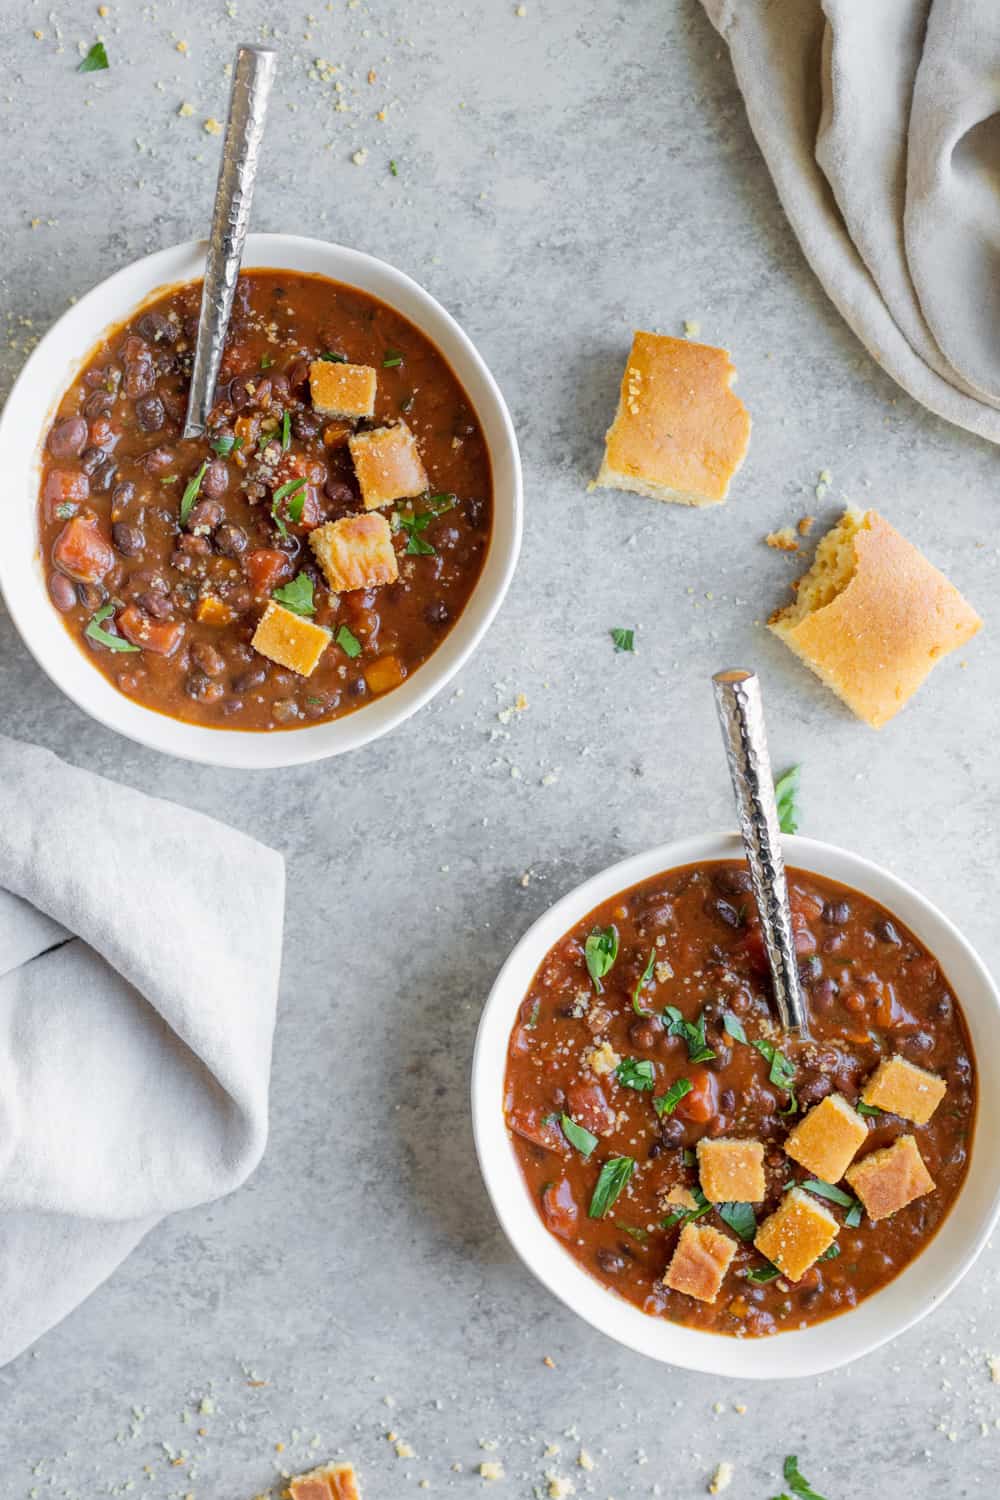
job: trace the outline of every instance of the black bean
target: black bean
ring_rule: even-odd
[[[660,1136],[665,1145],[679,1145],[684,1139],[686,1131],[683,1121],[672,1117],[667,1117],[660,1123]]]
[[[810,1004],[823,1009],[828,1008],[833,1002],[836,997],[839,988],[836,982],[828,977],[824,977],[811,987]]]
[[[484,530],[489,523],[489,509],[486,501],[480,498],[473,498],[466,501],[463,508],[465,517],[470,527],[475,530]]]
[[[93,475],[97,468],[104,462],[105,456],[104,452],[100,447],[90,446],[85,449],[80,457],[80,467],[86,475]]]
[[[204,533],[211,531],[222,522],[224,512],[222,507],[216,500],[206,499],[200,501],[193,506],[186,523],[188,530],[195,535],[204,539]]]
[[[229,402],[235,410],[242,410],[255,402],[255,393],[258,383],[258,378],[254,375],[238,375],[230,382],[229,391]]]
[[[451,614],[449,607],[443,600],[433,600],[425,607],[424,615],[426,622],[436,627],[450,622]]]
[[[137,595],[135,599],[136,604],[147,614],[156,619],[164,619],[172,617],[174,612],[173,605],[169,596],[161,592],[149,590]]]
[[[324,483],[324,493],[329,500],[339,507],[352,507],[356,502],[355,493],[348,482],[332,474],[327,477]]]
[[[152,433],[161,430],[165,424],[166,416],[164,405],[161,399],[155,395],[149,395],[137,400],[135,407],[136,417],[140,428],[145,432]]]
[[[817,955],[813,954],[798,960],[798,970],[801,982],[808,985],[814,983],[822,976],[823,966],[822,961]]]
[[[48,434],[47,445],[51,454],[58,459],[66,459],[79,456],[86,445],[88,437],[88,424],[82,416],[75,416],[56,423]]]
[[[111,498],[113,507],[119,509],[123,508],[130,504],[135,496],[135,487],[132,482],[126,480],[118,483],[112,492]]]
[[[753,888],[749,872],[745,869],[724,867],[713,874],[712,881],[716,889],[726,895],[736,895],[748,893]]]
[[[727,1088],[722,1091],[719,1100],[719,1105],[720,1109],[723,1113],[730,1114],[735,1110],[736,1104],[736,1096],[734,1090]]]
[[[637,1018],[629,1026],[629,1039],[638,1050],[649,1051],[655,1047],[662,1032],[662,1028],[659,1023],[652,1018]]]
[[[940,996],[933,1007],[933,1013],[939,1018],[945,1020],[950,1019],[953,1011],[953,1003],[951,998],[948,994]]]
[[[246,693],[263,684],[267,678],[267,672],[265,668],[258,666],[236,676],[232,681],[232,687],[235,692]]]
[[[367,691],[367,685],[364,677],[358,677],[350,683],[348,691],[355,697],[362,697],[366,695]]]
[[[619,1253],[603,1247],[596,1252],[595,1258],[599,1267],[607,1274],[616,1275],[623,1271],[626,1265],[625,1257]]]
[[[224,695],[225,690],[222,684],[210,678],[201,670],[191,672],[185,682],[185,690],[187,694],[197,701],[208,703],[215,702]]]
[[[288,400],[290,393],[290,386],[288,378],[285,374],[277,373],[270,376],[272,388],[272,398],[277,401],[283,403]]]
[[[112,542],[119,552],[128,557],[138,557],[143,553],[146,541],[143,531],[138,527],[119,521],[112,524]]]
[[[311,411],[301,410],[293,414],[291,423],[293,432],[296,438],[304,441],[315,437],[319,434],[322,424],[320,418]]]
[[[216,530],[214,540],[217,550],[224,555],[233,558],[241,556],[247,549],[248,541],[247,535],[243,529],[229,522],[223,522]]]
[[[209,642],[197,641],[192,645],[190,653],[192,661],[207,677],[216,678],[221,676],[227,664],[221,652]]]
[[[88,419],[93,420],[110,414],[114,405],[114,395],[106,390],[96,390],[90,394],[84,404],[83,409],[84,414]]]
[[[60,612],[67,612],[75,607],[77,600],[77,591],[70,579],[60,572],[53,572],[49,577],[48,583],[50,595],[55,606]]]
[[[113,489],[118,469],[117,461],[110,459],[105,459],[93,472],[91,479],[91,487],[93,491],[106,492]]]
[[[902,940],[897,930],[892,922],[885,918],[880,918],[873,923],[873,930],[876,936],[882,941],[895,946],[899,946]]]
[[[229,482],[229,472],[226,464],[220,459],[216,459],[208,464],[201,481],[201,490],[203,494],[211,498],[218,499],[226,492]]]
[[[850,920],[851,912],[849,903],[843,899],[839,901],[825,903],[822,913],[822,920],[828,925],[843,926]]]
[[[817,1103],[832,1092],[833,1086],[831,1079],[826,1074],[818,1074],[801,1083],[797,1089],[797,1096],[801,1105],[806,1106]]]
[[[155,386],[156,374],[151,358],[147,355],[134,360],[126,361],[124,368],[124,383],[125,393],[128,398],[134,400],[150,394]]]
[[[140,335],[148,342],[166,344],[173,343],[176,337],[176,326],[165,316],[157,312],[151,311],[146,313],[138,320],[137,329]]]
[[[101,583],[77,583],[77,595],[82,606],[92,611],[100,608],[107,598],[107,591]]]
[[[299,717],[298,705],[293,698],[277,699],[272,705],[271,711],[273,720],[278,723],[291,723]]]
[[[172,449],[164,446],[159,446],[146,453],[140,461],[145,471],[152,475],[159,475],[172,468],[175,462],[175,455]]]
[[[719,918],[724,924],[733,929],[739,928],[742,924],[742,919],[739,913],[731,903],[721,898],[718,898],[709,903],[709,911]]]

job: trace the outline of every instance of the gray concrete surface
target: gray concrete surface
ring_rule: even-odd
[[[459,316],[490,362],[512,407],[526,461],[527,525],[522,563],[504,611],[458,688],[384,742],[339,763],[253,777],[190,767],[143,751],[92,724],[46,682],[0,615],[2,727],[108,775],[228,818],[286,853],[291,881],[269,1153],[252,1183],[234,1198],[163,1224],[102,1291],[0,1376],[0,1496],[250,1498],[318,1457],[342,1450],[359,1462],[368,1500],[430,1490],[473,1496],[482,1458],[504,1461],[497,1497],[535,1494],[551,1469],[596,1497],[699,1496],[717,1460],[734,1462],[733,1500],[764,1500],[780,1491],[779,1460],[788,1451],[827,1498],[995,1494],[1000,1405],[984,1356],[1000,1350],[996,1251],[988,1254],[942,1311],[887,1350],[824,1380],[742,1388],[649,1364],[579,1324],[515,1263],[487,1204],[471,1153],[466,1077],[480,1004],[508,947],[550,900],[605,863],[656,841],[732,822],[708,679],[719,665],[749,661],[763,674],[776,760],[803,762],[804,831],[857,848],[922,885],[997,962],[998,632],[996,628],[997,452],[917,409],[872,363],[824,299],[790,234],[752,140],[724,50],[693,0],[527,0],[523,16],[509,0],[338,0],[280,6],[269,0],[182,0],[97,6],[7,0],[0,12],[5,201],[0,243],[5,389],[30,343],[76,295],[133,257],[200,232],[207,222],[219,147],[202,122],[226,110],[225,64],[240,39],[275,39],[282,58],[254,224],[336,238],[384,256],[420,279]],[[844,495],[878,504],[969,593],[989,627],[881,736],[856,723],[761,627],[796,567],[760,538],[808,510],[833,518]],[[701,515],[623,495],[587,493],[633,325],[679,331],[687,318],[733,350],[755,426],[751,454],[728,507]],[[78,77],[77,48],[105,35],[112,70]],[[614,656],[608,630],[638,626],[639,654]],[[343,93],[315,73],[315,58],[339,64]],[[497,716],[522,691],[530,706],[505,725]],[[812,490],[823,468],[834,478],[822,503]],[[598,1467],[575,1467],[581,1441]],[[397,1458],[390,1430],[414,1451]]]

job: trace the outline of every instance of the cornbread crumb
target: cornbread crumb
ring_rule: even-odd
[[[415,1457],[415,1453],[411,1445],[403,1439],[398,1439],[394,1445],[397,1457],[401,1459],[406,1459]]]
[[[360,148],[353,153],[351,157],[352,162],[357,166],[362,166],[366,163],[368,156],[368,152],[366,148]]]
[[[176,51],[182,54],[186,54],[189,49],[189,45],[187,41],[183,40],[178,40],[176,43]]]
[[[674,970],[672,964],[667,960],[660,960],[655,965],[654,972],[657,983],[663,983],[674,977]]]
[[[1000,1384],[1000,1356],[990,1354],[987,1358],[987,1363],[990,1373],[991,1379],[993,1383]]]
[[[543,1364],[550,1369],[555,1369],[556,1365],[554,1360],[550,1356],[546,1355],[543,1359]]]
[[[692,319],[686,319],[683,324],[685,337],[692,338],[698,338],[701,332],[701,328],[700,321]]]
[[[728,1488],[732,1481],[734,1468],[731,1462],[724,1460],[717,1465],[708,1487],[708,1492],[713,1495],[718,1494]]]
[[[620,1057],[606,1040],[601,1046],[592,1050],[587,1059],[587,1063],[593,1072],[599,1076],[611,1073],[619,1065]]]
[[[484,1461],[479,1464],[478,1469],[478,1473],[484,1480],[491,1481],[495,1481],[505,1478],[505,1473],[504,1468],[502,1463],[498,1461]]]
[[[766,544],[773,549],[788,552],[798,552],[799,544],[795,532],[791,526],[787,526],[767,534],[764,539]]]
[[[569,1478],[554,1473],[550,1473],[545,1475],[548,1482],[547,1493],[550,1500],[564,1500],[575,1493],[575,1486]]]
[[[216,136],[222,133],[222,126],[220,122],[213,117],[209,117],[203,124],[203,128],[206,133]]]
[[[811,515],[806,515],[801,518],[797,524],[797,529],[800,535],[807,536],[812,529],[815,523],[815,517]]]
[[[586,1449],[581,1448],[577,1460],[578,1466],[587,1471],[592,1471],[596,1467],[594,1459]]]
[[[195,112],[194,107],[191,103],[185,101],[180,104],[177,112],[180,117],[185,118],[192,116]]]

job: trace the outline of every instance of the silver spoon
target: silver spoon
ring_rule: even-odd
[[[736,801],[742,836],[772,978],[773,994],[783,1028],[809,1038],[808,1019],[795,950],[776,801],[767,744],[759,679],[753,672],[731,668],[713,675],[714,693]]]
[[[268,99],[276,67],[277,53],[271,48],[241,46],[237,51],[207,256],[201,307],[183,438],[203,436],[214,397],[247,231]]]

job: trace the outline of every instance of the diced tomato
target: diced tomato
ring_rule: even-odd
[[[543,1115],[538,1108],[511,1109],[507,1116],[507,1122],[510,1129],[523,1138],[545,1149],[565,1153],[567,1149],[565,1138],[557,1122],[548,1111]]]
[[[547,1185],[542,1193],[541,1202],[543,1215],[547,1225],[552,1232],[564,1238],[570,1238],[574,1233],[578,1217],[578,1208],[573,1196],[572,1188],[566,1178],[560,1178],[557,1182]]]
[[[365,678],[370,691],[376,694],[382,694],[400,685],[406,676],[406,669],[396,656],[387,655],[379,658],[365,668]]]
[[[748,928],[742,943],[742,947],[751,969],[758,974],[765,974],[770,970],[762,932],[759,924]]]
[[[158,655],[171,656],[179,645],[184,633],[184,625],[178,621],[164,620],[155,620],[144,614],[134,605],[128,605],[116,619],[123,636],[133,644]]]
[[[70,505],[77,507],[89,498],[89,480],[87,475],[80,472],[52,469],[47,474],[43,491],[43,499],[46,521],[50,523],[57,518],[57,507],[61,505]]]
[[[717,1098],[717,1082],[715,1074],[704,1068],[694,1067],[688,1070],[687,1076],[692,1086],[691,1090],[682,1098],[676,1107],[675,1114],[694,1123],[705,1124],[716,1115],[718,1109]]]
[[[267,597],[290,574],[290,563],[285,553],[274,549],[257,549],[246,556],[244,563],[246,575],[257,598]]]
[[[567,1111],[575,1122],[597,1135],[607,1135],[614,1129],[616,1117],[615,1112],[609,1104],[600,1085],[595,1082],[578,1082],[571,1085],[567,1091]]]
[[[65,526],[53,545],[52,558],[54,565],[70,577],[80,582],[98,582],[113,568],[115,561],[114,550],[101,533],[96,517],[75,516]]]

